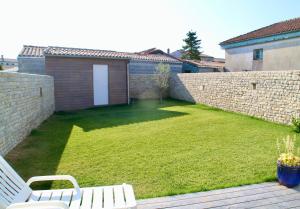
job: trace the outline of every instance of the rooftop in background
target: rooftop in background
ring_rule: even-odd
[[[17,59],[7,58],[6,58],[2,55],[1,54],[0,60],[0,64],[4,70],[14,68],[18,66],[18,62]]]
[[[214,62],[224,62],[225,64],[225,59],[223,58],[216,58],[212,56],[205,54],[201,53],[200,57],[201,59],[201,61]],[[181,59],[182,53],[183,55],[184,51],[180,49],[181,50],[177,50],[171,53],[170,55],[178,59]],[[187,61],[186,59],[185,61]]]
[[[225,65],[225,62],[221,61],[206,61],[200,60],[202,61],[198,60],[184,60],[184,61],[195,65],[202,68],[210,68],[223,69]]]
[[[97,58],[120,59],[136,60],[147,61],[161,62],[178,63],[182,62],[158,49],[153,48],[149,50],[144,51],[135,53],[124,52],[120,52],[108,50],[88,49],[81,48],[59,47],[51,46],[47,47],[33,46],[29,45],[25,45],[19,55],[19,57],[38,57],[51,56],[74,57],[84,57]],[[161,51],[163,53],[157,53]]]
[[[280,22],[261,28],[245,34],[229,39],[220,43],[221,46],[224,45],[240,42],[259,38],[269,37],[274,35],[285,34],[293,32],[300,32],[300,17]]]

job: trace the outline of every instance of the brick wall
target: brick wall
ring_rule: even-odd
[[[53,78],[49,76],[36,75],[17,73],[12,73],[0,72],[0,154],[4,155],[8,152],[27,136],[32,130],[38,126],[54,112],[54,95]]]
[[[170,96],[174,98],[194,102],[206,104],[212,106],[226,110],[242,113],[275,122],[287,124],[290,123],[293,116],[300,117],[300,71],[258,71],[254,72],[243,72],[221,73],[181,74],[177,74],[172,76],[170,87]]]

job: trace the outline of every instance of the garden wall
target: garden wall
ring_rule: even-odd
[[[0,154],[4,155],[7,153],[27,136],[32,130],[38,126],[54,112],[54,95],[53,78],[49,76],[16,73],[0,72]]]
[[[300,117],[300,71],[257,71],[253,72],[242,72],[220,73],[206,73],[184,74],[173,74],[170,83],[170,96],[177,99],[204,104],[231,111],[242,113],[275,122],[289,124],[293,116]]]
[[[129,91],[130,98],[143,99],[152,99],[159,98],[159,92],[157,87],[155,83],[155,75],[153,74],[130,74],[129,77]]]
[[[157,86],[156,79],[156,75],[154,74],[133,74],[129,75],[129,91],[130,98],[139,99],[158,99],[159,97],[159,89]],[[164,98],[168,96],[168,91],[167,90],[164,94]]]

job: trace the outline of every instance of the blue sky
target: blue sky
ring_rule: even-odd
[[[148,48],[155,47],[165,50],[169,48],[173,51],[181,48],[183,39],[188,30],[195,30],[202,41],[202,52],[218,57],[224,57],[224,51],[218,46],[219,42],[276,22],[293,18],[300,16],[300,1],[296,0],[147,0],[102,0],[84,0],[80,1],[72,0],[0,0],[1,10],[0,15],[1,23],[0,53],[8,57],[16,57],[21,49],[23,44],[61,46],[103,49],[122,51],[140,51]]]

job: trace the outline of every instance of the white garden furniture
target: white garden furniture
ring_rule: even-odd
[[[101,208],[110,209],[136,209],[136,202],[132,186],[127,184],[112,186],[81,188],[73,177],[68,175],[48,176],[39,176],[30,178],[26,184],[23,180],[0,155],[0,209],[103,209]],[[74,188],[72,189],[44,190],[34,191],[29,187],[31,183],[39,181],[48,181],[51,180],[68,180],[73,184]]]

